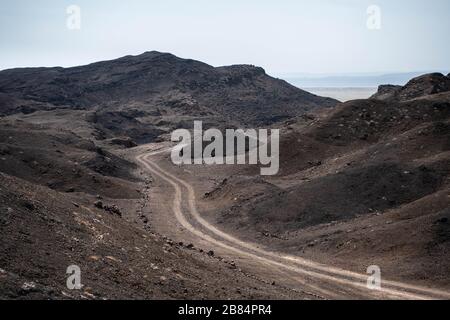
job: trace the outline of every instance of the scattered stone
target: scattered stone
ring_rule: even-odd
[[[86,291],[83,292],[85,293],[83,293],[86,298],[91,299],[96,299],[96,296],[93,294]]]
[[[35,290],[36,288],[36,284],[33,282],[25,282],[21,287],[20,293],[22,294],[26,294]]]
[[[128,137],[123,137],[125,138],[115,138],[111,140],[111,143],[115,145],[118,145],[122,146],[126,148],[132,148],[137,146],[137,145],[132,139]]]
[[[437,223],[442,223],[443,224],[448,223],[448,218],[446,217],[444,217],[442,218],[438,220],[437,219]]]
[[[1,146],[0,149],[0,155],[10,155],[11,153],[11,149],[7,146]]]
[[[210,252],[209,250],[207,254],[209,255],[207,256],[213,257],[215,255],[214,251],[210,250]]]
[[[109,206],[110,205],[106,205],[102,208],[106,211],[112,214],[115,214],[121,217],[122,215],[122,213],[119,207],[115,205]]]
[[[121,263],[121,260],[112,256],[106,256],[105,258],[111,261],[118,262],[116,263]]]
[[[101,259],[101,257],[100,256],[92,255],[94,256],[90,256],[89,259],[90,260],[97,261]]]
[[[159,267],[157,266],[153,263],[151,263],[150,266],[153,270],[159,270]]]
[[[96,208],[103,209],[103,205],[102,201],[99,200],[95,202],[94,205]]]
[[[22,203],[23,207],[24,207],[30,211],[34,211],[35,209],[35,205],[31,202],[27,200],[23,200]]]

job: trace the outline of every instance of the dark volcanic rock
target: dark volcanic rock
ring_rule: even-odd
[[[445,92],[450,91],[450,79],[439,73],[434,73],[415,78],[408,82],[406,86],[403,88],[399,94],[400,100],[406,100],[415,98],[427,95]]]
[[[134,110],[122,110],[124,111],[113,112],[107,111],[90,113],[87,119],[93,123],[98,132],[102,132],[102,137],[113,137],[113,139],[119,136],[122,136],[122,141],[129,141],[129,143],[125,142],[124,146],[132,147],[136,145],[132,140],[136,141],[138,143],[144,143],[153,141],[161,134],[165,132],[152,125],[142,123],[138,120],[136,118],[142,115]]]
[[[370,98],[381,100],[386,100],[394,98],[402,88],[402,86],[390,85],[380,85],[377,92]]]
[[[450,78],[440,73],[431,73],[433,74],[428,74],[417,77],[411,80],[403,87],[399,86],[385,85],[380,86],[378,91],[372,98],[380,100],[392,100],[405,101],[430,95],[450,91]]]
[[[75,68],[32,68],[7,70],[0,72],[0,112],[9,114],[22,111],[19,106],[11,109],[10,104],[1,103],[12,99],[44,104],[59,108],[88,109],[129,110],[130,104],[144,115],[172,112],[177,115],[210,116],[226,121],[234,121],[240,124],[269,124],[300,115],[309,110],[322,107],[332,107],[338,104],[336,100],[316,96],[299,89],[281,80],[268,76],[262,68],[248,65],[239,65],[215,68],[207,64],[192,60],[182,59],[168,53],[148,52],[138,56],[127,56],[116,60],[100,62]],[[101,121],[91,114],[88,119],[93,122]],[[134,114],[128,121],[133,121],[138,115]],[[36,109],[24,109],[28,112],[32,112]]]
[[[138,145],[131,139],[127,137],[123,138],[115,138],[111,140],[111,143],[115,145],[119,145],[124,147],[127,148],[132,148]]]

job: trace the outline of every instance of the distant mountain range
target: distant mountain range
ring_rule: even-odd
[[[391,73],[375,73],[329,74],[316,74],[294,73],[279,75],[279,77],[300,88],[315,88],[319,87],[336,88],[349,87],[353,88],[368,87],[377,87],[380,85],[388,84],[395,85],[404,85],[411,79],[423,74],[432,72],[433,71],[419,72]]]

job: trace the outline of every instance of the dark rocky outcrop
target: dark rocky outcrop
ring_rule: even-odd
[[[440,73],[432,73],[417,77],[411,80],[403,87],[399,86],[385,85],[380,86],[378,92],[371,98],[381,100],[390,100],[405,101],[418,98],[429,95],[450,91],[450,78]]]

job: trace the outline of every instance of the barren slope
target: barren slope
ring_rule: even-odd
[[[247,240],[256,239],[266,245],[295,254],[312,257],[325,263],[331,262],[363,272],[370,264],[379,264],[390,277],[427,283],[439,283],[444,286],[450,285],[447,278],[449,255],[448,219],[450,170],[450,91],[428,94],[431,86],[445,87],[446,76],[426,75],[409,83],[401,92],[421,92],[425,94],[409,99],[382,101],[375,99],[351,101],[340,105],[333,111],[303,118],[286,125],[281,141],[281,170],[279,176],[262,180],[244,176],[257,171],[248,167],[207,192],[204,201],[209,209],[208,217],[222,228]],[[441,79],[443,84],[428,81],[429,77]],[[218,212],[212,209],[214,202],[223,208]]]

